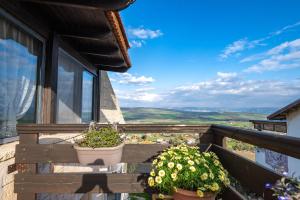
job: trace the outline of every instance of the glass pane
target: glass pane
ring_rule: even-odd
[[[57,113],[56,117],[57,123],[81,123],[81,99],[80,94],[81,96],[82,72],[83,66],[79,62],[69,55],[60,49],[59,51],[58,64],[58,70],[57,93]]]
[[[1,128],[0,138],[10,137],[16,135],[16,126],[17,122],[22,123],[36,123],[36,103],[37,73],[38,65],[40,65],[40,61],[42,54],[42,43],[2,17],[0,15],[0,95],[0,130]]]
[[[86,71],[83,72],[82,91],[82,122],[88,122],[92,121],[93,117],[92,118],[93,112],[92,113],[93,106],[93,75],[90,73]]]

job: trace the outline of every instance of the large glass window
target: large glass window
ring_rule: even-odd
[[[77,123],[88,122],[92,120],[93,100],[93,75],[90,73],[84,70],[84,66],[74,58],[65,52],[65,51],[61,49],[59,50],[58,67],[58,71],[57,94],[57,108],[56,123]]]
[[[82,112],[81,114],[82,118],[82,122],[88,122],[92,121],[93,117],[93,84],[94,78],[92,74],[86,71],[83,72],[82,91]]]
[[[35,123],[36,119],[37,85],[37,75],[42,62],[43,43],[34,37],[30,35],[21,28],[12,23],[0,15],[0,132],[0,138],[16,136],[16,123]]]

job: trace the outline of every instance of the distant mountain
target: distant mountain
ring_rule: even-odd
[[[171,109],[186,111],[199,112],[240,112],[249,113],[264,114],[268,115],[276,111],[279,108],[271,107],[262,107],[244,108],[224,108],[216,107],[218,108],[208,107],[172,107]]]
[[[249,123],[249,120],[260,120],[266,118],[266,114],[257,113],[253,112],[256,110],[248,110],[252,112],[229,112],[224,109],[220,109],[192,108],[172,108],[168,109],[160,108],[144,108],[142,107],[128,108],[125,107],[121,109],[123,113],[126,123],[148,123],[171,124],[213,124],[211,123],[220,124],[227,124],[236,126],[247,127],[251,126],[251,123]]]

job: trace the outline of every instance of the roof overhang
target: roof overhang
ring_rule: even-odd
[[[288,113],[294,110],[296,110],[300,108],[300,99],[297,100],[290,104],[280,109],[267,117],[270,120],[285,120],[287,116]]]
[[[43,20],[47,21],[51,28],[56,34],[60,35],[63,41],[64,41],[74,48],[78,53],[92,64],[98,67],[102,70],[121,72],[127,71],[132,66],[127,52],[129,47],[129,45],[121,19],[118,11],[124,9],[134,2],[134,0],[19,0],[22,4],[24,8],[37,17],[43,18]]]

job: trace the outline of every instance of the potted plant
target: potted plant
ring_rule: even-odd
[[[114,165],[120,162],[123,150],[124,144],[123,140],[122,140],[121,136],[117,130],[111,126],[108,126],[103,128],[98,129],[94,127],[91,128],[86,132],[81,140],[76,141],[74,147],[77,153],[78,159],[81,164],[92,164],[108,166],[110,165]]]
[[[278,200],[296,200],[300,199],[300,182],[297,177],[291,176],[293,177],[287,177],[287,173],[284,173],[285,177],[284,177],[277,181],[274,185],[269,184],[266,184],[266,188],[269,189],[273,190],[273,196],[276,196]]]
[[[158,189],[161,193],[169,195],[173,195],[174,200],[200,200],[198,199],[213,200],[222,189],[230,184],[227,171],[223,167],[215,153],[211,152],[200,153],[199,148],[197,147],[193,147],[184,144],[177,146],[173,146],[165,150],[152,162],[152,169],[148,181],[149,186]],[[159,196],[163,199],[163,195]]]

